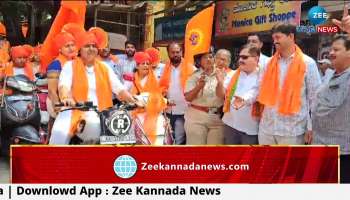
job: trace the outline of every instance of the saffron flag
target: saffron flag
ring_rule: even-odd
[[[61,32],[62,27],[66,24],[71,23],[75,23],[80,24],[84,28],[85,21],[86,5],[86,1],[67,1],[61,0],[61,6],[53,22],[49,32],[42,46],[40,54],[41,60],[41,72],[46,73],[47,67],[57,56],[52,49],[54,46],[54,39],[57,34]]]
[[[193,64],[193,56],[197,54],[203,53],[208,51],[210,47],[211,42],[212,28],[214,15],[214,11],[215,5],[213,5],[203,10],[191,18],[188,22],[186,26],[185,41],[185,55],[184,57],[187,63]]]
[[[6,36],[6,28],[0,21],[0,36]]]

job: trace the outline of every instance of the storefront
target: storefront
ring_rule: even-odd
[[[217,3],[215,25],[215,38],[214,43],[216,49],[221,48],[229,49],[233,55],[233,64],[236,62],[240,47],[245,44],[249,33],[258,32],[262,37],[264,44],[262,51],[265,55],[271,56],[273,52],[273,44],[271,38],[271,28],[276,24],[280,22],[287,22],[299,25],[301,17],[301,1],[224,1]]]

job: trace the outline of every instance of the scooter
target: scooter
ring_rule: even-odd
[[[78,125],[78,129],[71,140],[70,144],[127,144],[150,145],[169,145],[173,144],[172,131],[169,121],[164,114],[160,114],[158,121],[161,125],[162,129],[160,129],[157,135],[158,139],[156,144],[152,144],[146,134],[142,127],[142,118],[139,117],[131,118],[130,111],[131,111],[138,107],[135,105],[123,103],[119,105],[115,105],[107,110],[102,111],[98,111],[97,107],[91,102],[83,102],[81,103],[76,103],[76,105],[68,108],[64,108],[59,112],[63,112],[69,110],[79,110],[85,112],[85,119],[80,121]],[[64,107],[64,104],[57,104],[56,107]],[[137,98],[141,98],[145,99],[145,97],[138,96]]]
[[[40,91],[33,81],[29,80],[25,75],[15,75],[17,76],[5,77],[3,87],[4,92],[8,88],[12,90],[12,94],[8,95],[2,94],[1,99],[0,111],[1,131],[1,146],[2,152],[6,155],[8,155],[10,144],[43,144],[45,140],[45,133],[40,131],[40,120],[41,122],[40,110],[38,94]]]

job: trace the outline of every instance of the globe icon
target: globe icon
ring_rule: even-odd
[[[135,174],[137,170],[137,164],[136,160],[132,157],[128,155],[122,155],[118,157],[117,158],[114,162],[114,171],[117,176],[121,178],[126,179],[130,178],[135,175]]]

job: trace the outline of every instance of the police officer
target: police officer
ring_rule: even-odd
[[[221,111],[220,107],[223,105],[225,92],[223,85],[225,74],[224,70],[219,70],[214,67],[214,57],[211,51],[194,56],[196,61],[197,59],[196,65],[198,68],[187,81],[185,89],[185,97],[188,102],[190,102],[190,106],[185,113],[185,127],[187,144],[193,145],[210,144],[223,144],[223,123],[220,117]]]

